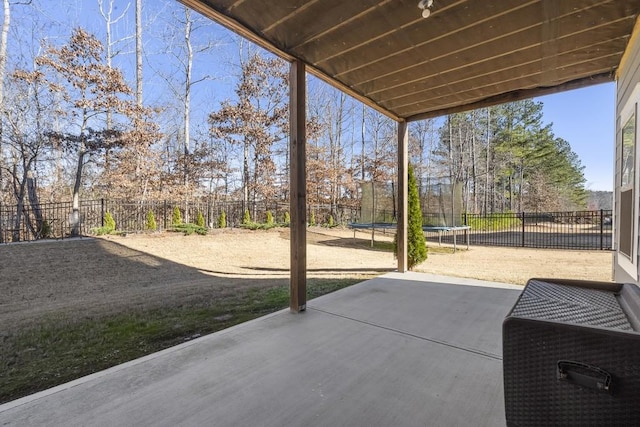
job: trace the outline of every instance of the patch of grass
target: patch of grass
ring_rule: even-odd
[[[56,318],[45,319],[38,326],[9,335],[0,335],[0,403],[12,400],[175,345],[287,307],[289,302],[289,289],[288,284],[270,288],[252,288],[231,296],[219,298],[207,304],[193,305],[123,313],[103,318],[68,319]],[[353,279],[309,279],[307,292],[309,299],[352,285],[367,278]]]
[[[471,216],[467,218],[468,224],[472,230],[485,231],[496,231],[507,230],[515,227],[519,229],[522,225],[522,221],[514,216],[510,211],[505,213],[498,213],[490,214],[484,217],[479,217]]]
[[[258,223],[250,221],[245,223],[240,224],[239,228],[243,228],[251,230],[268,230],[274,228],[278,226],[278,224],[274,222],[268,223]]]
[[[444,246],[446,247],[432,246],[428,246],[428,249],[427,247],[429,253],[444,254],[453,254],[454,252],[454,248],[452,247]],[[466,247],[462,247],[458,246],[456,250],[456,251],[460,252],[461,251],[467,251]]]
[[[111,234],[114,232],[114,229],[107,226],[102,226],[104,227],[100,227],[91,229],[91,232],[96,235],[99,236]]]
[[[208,231],[205,227],[190,223],[181,223],[173,226],[172,230],[177,232],[181,232],[186,235],[190,235],[194,233],[194,232],[200,235],[207,235]]]

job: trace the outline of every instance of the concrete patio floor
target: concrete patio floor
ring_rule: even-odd
[[[310,301],[306,313],[294,314],[284,310],[181,345],[0,406],[0,425],[115,426],[496,426],[505,424],[502,386],[501,323],[523,288],[517,286],[414,273],[391,273]]]

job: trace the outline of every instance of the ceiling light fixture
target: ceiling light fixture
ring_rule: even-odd
[[[435,0],[421,0],[418,4],[418,8],[422,10],[422,16],[423,18],[427,18],[430,16],[431,12],[430,8],[433,6],[433,1]]]

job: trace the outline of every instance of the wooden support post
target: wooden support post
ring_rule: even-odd
[[[408,270],[407,249],[408,210],[408,126],[406,121],[400,121],[398,124],[398,182],[398,204],[397,245],[398,251],[397,255],[398,271],[403,273]]]
[[[290,309],[294,312],[300,312],[306,310],[306,228],[307,224],[306,215],[306,134],[305,130],[306,120],[306,88],[305,65],[300,61],[293,61],[290,68],[290,194]]]

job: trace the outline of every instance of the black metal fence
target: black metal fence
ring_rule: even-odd
[[[256,222],[265,222],[267,210],[272,213],[275,222],[285,222],[285,213],[289,211],[289,204],[285,202],[275,203],[254,203],[246,204],[240,201],[209,201],[204,199],[184,201],[136,201],[99,199],[81,201],[79,209],[80,223],[79,231],[81,235],[90,235],[104,225],[106,212],[110,213],[116,224],[116,230],[123,232],[137,232],[146,230],[147,214],[152,211],[159,231],[171,229],[174,208],[178,207],[183,221],[195,223],[200,212],[203,216],[206,225],[212,228],[217,226],[219,216],[224,210],[228,227],[238,227],[242,222],[245,211],[249,211],[252,220]],[[71,201],[59,203],[43,203],[38,206],[37,211],[27,204],[18,212],[18,206],[0,204],[0,243],[37,240],[48,238],[62,239],[70,236],[73,210]],[[308,220],[317,224],[327,224],[332,216],[334,224],[344,224],[356,220],[359,214],[358,209],[347,206],[309,205],[307,215]]]
[[[463,214],[456,224],[440,224],[441,216],[426,214],[423,219],[423,224],[448,226],[469,225],[469,241],[471,245],[569,249],[612,250],[612,210],[591,211],[534,213],[496,213],[488,215]],[[125,232],[145,231],[148,212],[153,212],[158,229],[165,230],[172,228],[173,208],[178,207],[184,222],[195,222],[200,212],[203,216],[207,225],[214,228],[222,211],[226,214],[227,227],[235,227],[241,224],[245,210],[249,211],[254,222],[266,221],[266,212],[270,211],[276,222],[284,222],[285,213],[290,209],[288,203],[258,203],[247,205],[242,202],[198,200],[182,201],[133,201],[100,199],[96,200],[85,200],[80,203],[80,234],[89,235],[104,224],[105,215],[108,211],[115,220],[117,230]],[[22,209],[19,222],[16,206],[0,205],[0,243],[37,240],[47,238],[67,238],[71,232],[72,202],[39,204],[37,211],[27,204]],[[351,222],[370,222],[370,218],[360,218],[361,213],[359,209],[349,206],[309,205],[307,215],[309,223],[327,224],[331,215],[335,224],[345,225]],[[453,242],[453,232],[427,233],[427,239],[432,241]],[[383,217],[386,222],[395,222],[394,211],[379,211],[375,216],[378,223]],[[458,230],[458,242],[462,233]]]
[[[470,214],[463,214],[458,225],[470,225],[469,236],[469,243],[473,245],[488,246],[496,246],[590,250],[612,250],[612,210],[597,210],[593,211],[531,213],[496,213],[488,215]],[[443,242],[453,242],[453,234],[444,232],[441,237]],[[422,222],[426,224],[437,222],[437,218],[426,214]],[[438,235],[428,234],[428,240],[438,241]]]

